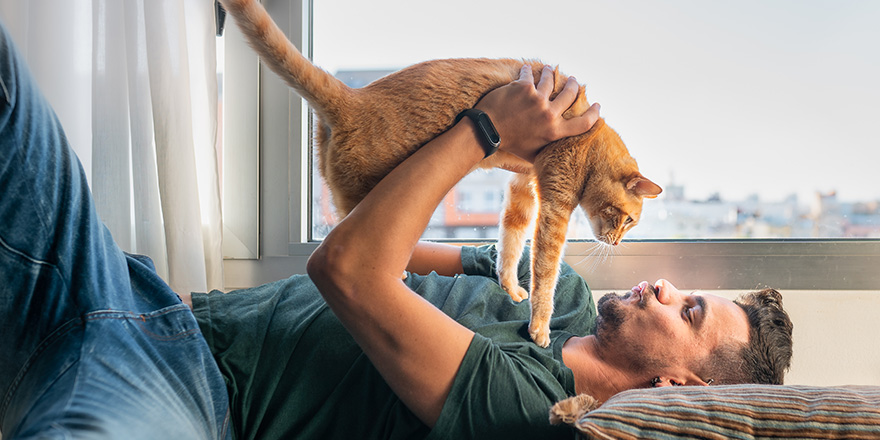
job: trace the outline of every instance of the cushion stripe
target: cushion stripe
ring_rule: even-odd
[[[625,391],[611,398],[599,408],[588,413],[574,424],[585,437],[599,439],[682,439],[687,438],[720,439],[791,438],[816,439],[880,439],[880,387],[868,386],[817,387],[809,386],[729,385],[710,387],[671,387]]]

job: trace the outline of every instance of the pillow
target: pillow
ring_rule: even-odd
[[[553,414],[565,400],[551,408],[551,418],[569,423],[587,439],[750,439],[771,438],[828,439],[880,439],[880,386],[842,386],[836,387],[752,385],[705,386],[672,387],[632,390],[619,393],[597,408],[569,419]]]

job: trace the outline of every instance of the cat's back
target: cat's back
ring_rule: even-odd
[[[319,166],[325,179],[332,189],[337,207],[343,214],[349,212],[387,173],[420,147],[450,127],[459,111],[473,107],[486,93],[517,79],[523,60],[481,58],[477,59],[447,59],[427,61],[410,66],[381,78],[362,88],[353,89],[346,105],[335,106],[337,113],[319,117],[320,127],[318,133]]]
[[[391,132],[410,131],[424,143],[449,127],[452,120],[461,110],[472,107],[488,92],[517,78],[523,61],[511,59],[462,58],[427,61],[410,66],[381,78],[354,92],[360,107],[354,123],[359,124],[372,119],[380,119],[383,125],[392,125]],[[408,144],[415,139],[407,139]]]
[[[495,88],[508,83],[517,78],[523,61],[512,59],[470,58],[434,59],[409,66],[377,80],[362,89],[368,93],[380,93],[384,94],[394,90],[399,91],[400,85],[406,85],[429,92],[443,95],[474,94],[482,95]]]
[[[402,69],[377,80],[362,88],[352,90],[352,95],[345,106],[327,106],[336,113],[321,119],[326,153],[338,152],[344,161],[357,160],[345,167],[356,166],[368,168],[370,174],[385,173],[422,145],[449,128],[460,111],[472,107],[488,92],[517,78],[523,61],[511,59],[462,58],[425,61]]]

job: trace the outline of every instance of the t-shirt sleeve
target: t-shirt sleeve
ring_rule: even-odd
[[[480,275],[494,278],[497,277],[496,267],[497,257],[497,246],[492,244],[473,247],[475,246],[463,246],[461,252],[462,264],[465,274],[470,275]],[[529,248],[527,247],[523,252],[518,265],[518,278],[528,280],[530,268],[529,259]]]
[[[574,433],[570,427],[549,425],[549,408],[557,401],[567,397],[559,376],[533,357],[508,351],[477,333],[471,344],[455,379],[440,416],[428,439],[511,439],[515,438],[532,439],[573,439]]]

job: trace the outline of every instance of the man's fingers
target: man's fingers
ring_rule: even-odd
[[[583,115],[572,118],[564,122],[562,127],[563,137],[570,136],[575,136],[586,132],[590,130],[600,117],[600,103],[594,103]]]
[[[569,108],[576,100],[579,90],[579,85],[574,77],[569,77],[564,87],[560,92],[553,100],[551,106],[559,112],[562,112]]]
[[[545,65],[542,70],[541,77],[537,85],[537,89],[538,95],[544,97],[548,97],[551,93],[553,89],[555,80],[554,76],[555,76],[550,66]]]
[[[531,85],[534,84],[534,79],[532,71],[532,68],[530,64],[524,64],[521,68],[520,75],[518,81],[526,82]]]

